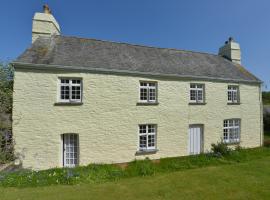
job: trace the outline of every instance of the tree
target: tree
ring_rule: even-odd
[[[6,162],[14,159],[13,147],[12,132],[11,133],[12,127],[11,119],[12,109],[12,100],[13,84],[13,80],[14,72],[13,68],[10,64],[1,62],[3,63],[0,63],[0,163]]]

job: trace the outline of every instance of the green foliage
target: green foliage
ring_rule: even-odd
[[[263,118],[264,128],[265,131],[269,131],[270,133],[270,113],[266,113],[265,111]]]
[[[264,91],[263,93],[262,91],[262,96],[263,104],[266,105],[270,105],[270,92],[268,92]]]
[[[10,64],[6,63],[0,63],[0,163],[5,163],[14,160],[13,146],[11,129],[11,123],[12,103],[13,81],[14,71],[13,67]]]
[[[218,144],[211,144],[211,148],[212,152],[218,156],[223,156],[227,155],[231,153],[231,150],[226,143],[220,142],[216,143]]]
[[[144,160],[136,160],[130,163],[129,164],[125,171],[125,175],[128,177],[141,176],[145,176],[154,175],[156,172],[155,164],[149,159],[147,158]]]
[[[12,101],[13,83],[14,70],[13,68],[10,64],[2,63],[0,63],[0,113],[4,112],[7,113],[11,113],[12,109]]]
[[[9,187],[29,187],[53,185],[70,185],[82,183],[100,183],[110,181],[115,181],[123,178],[145,176],[152,176],[156,174],[172,172],[209,166],[214,166],[237,163],[262,158],[266,156],[270,156],[270,148],[241,149],[237,151],[231,151],[231,153],[221,157],[217,157],[214,153],[202,154],[201,155],[161,159],[160,161],[155,163],[148,159],[142,160],[136,160],[128,164],[128,166],[124,169],[116,165],[112,165],[106,164],[102,165],[98,164],[92,164],[83,167],[67,168],[58,168],[40,171],[21,171],[9,173],[0,173],[0,186]]]

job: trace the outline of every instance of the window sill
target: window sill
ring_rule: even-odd
[[[240,141],[235,141],[237,142],[224,142],[225,144],[229,146],[232,145],[239,145],[240,143]]]
[[[74,104],[74,106],[78,105],[82,105],[84,103],[82,102],[57,102],[53,104],[56,106],[73,106]]]
[[[189,102],[189,105],[206,105],[206,102],[197,102],[199,103],[195,102]]]
[[[141,155],[154,154],[158,152],[158,149],[153,149],[149,150],[140,150],[136,151],[135,155]]]
[[[138,106],[142,105],[142,106],[146,105],[145,106],[157,105],[160,103],[156,102],[137,102],[136,106],[137,105]]]
[[[235,103],[229,102],[228,101],[227,105],[240,105],[240,102]]]

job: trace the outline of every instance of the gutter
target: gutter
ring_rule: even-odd
[[[172,74],[166,74],[147,72],[132,71],[126,70],[120,70],[101,68],[88,68],[80,66],[70,66],[60,65],[40,64],[26,63],[18,62],[14,61],[16,62],[11,62],[11,65],[15,68],[20,69],[24,69],[45,70],[49,70],[47,69],[54,70],[66,71],[77,72],[87,72],[91,73],[112,74],[120,75],[141,76],[145,76],[150,77],[148,76],[163,78],[172,78],[179,79],[179,78],[188,80],[193,79],[211,81],[229,82],[240,83],[260,84],[264,83],[262,81],[258,80],[246,80],[232,79],[222,78],[203,76],[182,75]]]

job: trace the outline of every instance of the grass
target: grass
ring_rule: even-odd
[[[59,168],[41,171],[22,171],[11,173],[0,173],[0,186],[5,187],[31,187],[55,185],[70,185],[86,183],[100,183],[133,177],[144,176],[150,176],[158,174],[193,169],[210,166],[215,166],[232,164],[242,162],[244,162],[266,156],[270,156],[270,148],[257,148],[253,149],[241,149],[237,151],[232,151],[224,157],[219,154],[204,154],[193,156],[161,159],[159,163],[154,163],[148,159],[139,161],[134,161],[128,164],[127,168],[123,169],[115,165],[102,165],[92,164],[85,167],[67,168]]]
[[[65,200],[79,199],[84,200],[89,199],[94,200],[117,199],[122,200],[145,199],[168,199],[172,200],[177,199],[241,199],[269,199],[270,193],[270,172],[269,168],[270,158],[270,148],[257,148],[259,149],[247,150],[244,151],[245,155],[241,153],[228,158],[225,163],[219,163],[222,161],[218,161],[213,165],[203,164],[199,161],[196,161],[197,165],[192,161],[189,162],[189,171],[179,163],[172,167],[168,159],[159,164],[163,170],[171,167],[176,171],[169,173],[158,172],[153,176],[145,176],[129,178],[123,178],[119,180],[99,183],[85,183],[77,184],[72,186],[68,185],[58,185],[41,187],[15,188],[9,188],[0,187],[0,199],[6,200],[21,199],[25,199],[29,200],[34,199],[43,200],[47,199],[54,200],[60,199]],[[133,167],[137,168],[138,162]]]

